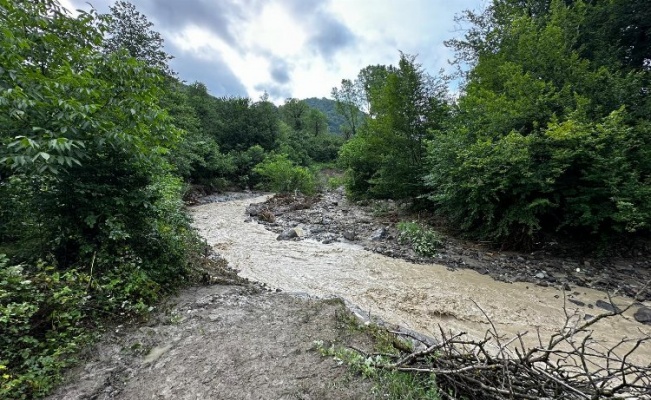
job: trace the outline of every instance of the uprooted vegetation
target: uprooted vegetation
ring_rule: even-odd
[[[369,330],[386,346],[376,348],[374,352],[367,352],[354,347],[321,346],[322,354],[347,362],[353,369],[381,381],[400,379],[401,374],[410,374],[411,390],[423,394],[418,398],[465,399],[596,399],[619,398],[651,399],[651,363],[636,356],[636,352],[643,346],[650,346],[651,335],[641,332],[638,338],[624,338],[613,345],[605,346],[593,338],[591,327],[605,319],[621,315],[636,303],[631,302],[627,307],[599,315],[585,322],[564,306],[565,323],[557,332],[546,338],[538,332],[523,332],[511,337],[500,334],[488,315],[478,306],[491,326],[482,339],[471,338],[464,332],[452,333],[439,325],[440,337],[436,340],[402,331],[388,331],[374,326]],[[537,344],[529,345],[532,335]]]

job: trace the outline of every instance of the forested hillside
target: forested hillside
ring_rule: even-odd
[[[350,129],[346,118],[341,109],[338,109],[338,102],[335,100],[324,98],[312,98],[303,99],[307,105],[322,112],[327,117],[330,132],[334,134],[345,136],[347,135]],[[357,110],[358,117],[361,121],[365,118],[364,114],[361,110]]]

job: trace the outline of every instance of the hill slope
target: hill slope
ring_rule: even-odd
[[[342,126],[345,125],[345,121],[344,117],[337,112],[335,107],[336,103],[335,101],[330,99],[324,98],[318,98],[312,97],[304,100],[309,106],[318,110],[324,113],[328,119],[328,123],[329,129],[331,133],[340,135],[342,132]]]

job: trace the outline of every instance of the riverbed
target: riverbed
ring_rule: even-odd
[[[437,336],[440,328],[454,333],[463,331],[476,338],[482,338],[491,326],[486,316],[494,323],[499,334],[508,338],[526,331],[525,342],[531,346],[537,345],[537,332],[544,338],[558,331],[566,322],[566,310],[571,316],[573,323],[578,323],[601,312],[588,307],[598,301],[609,301],[606,293],[588,288],[577,288],[575,293],[569,294],[552,287],[542,287],[523,282],[505,283],[471,270],[450,270],[445,266],[434,264],[417,264],[371,252],[353,244],[342,242],[324,243],[308,240],[279,241],[276,234],[246,216],[245,209],[251,203],[264,202],[269,196],[258,197],[205,204],[191,208],[194,225],[206,240],[242,277],[265,284],[271,288],[318,297],[340,297],[391,324],[395,324],[431,336]],[[594,326],[593,337],[605,346],[613,345],[625,337],[630,338],[651,334],[651,327],[638,323],[633,317],[634,308],[622,315],[603,320]],[[651,347],[647,342],[635,354],[641,362],[651,359]],[[620,308],[632,302],[630,298],[614,297],[613,301]],[[568,295],[580,298],[584,306],[569,302]]]

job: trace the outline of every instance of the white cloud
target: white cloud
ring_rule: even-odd
[[[465,8],[480,8],[482,0],[353,0],[205,0],[165,1],[165,15],[160,0],[132,0],[136,7],[155,23],[155,27],[172,47],[181,53],[177,57],[191,57],[207,67],[213,59],[216,67],[229,69],[229,73],[218,76],[231,76],[240,81],[241,85],[217,85],[221,87],[243,87],[251,98],[257,98],[267,88],[279,103],[286,94],[300,98],[329,96],[331,88],[338,85],[343,78],[354,78],[362,67],[374,64],[396,64],[399,50],[412,54],[419,54],[418,60],[432,75],[445,66],[452,54],[441,42],[455,36],[453,17]],[[182,79],[194,82],[197,68],[178,71]],[[106,12],[111,3],[107,0],[93,2],[100,11]],[[81,0],[62,0],[63,5],[72,9],[72,2],[79,7]],[[221,14],[209,15],[197,14],[201,10],[212,10]],[[182,67],[193,64],[184,60],[176,65]],[[180,16],[170,20],[170,15]],[[213,93],[219,95],[226,95],[231,93]]]

